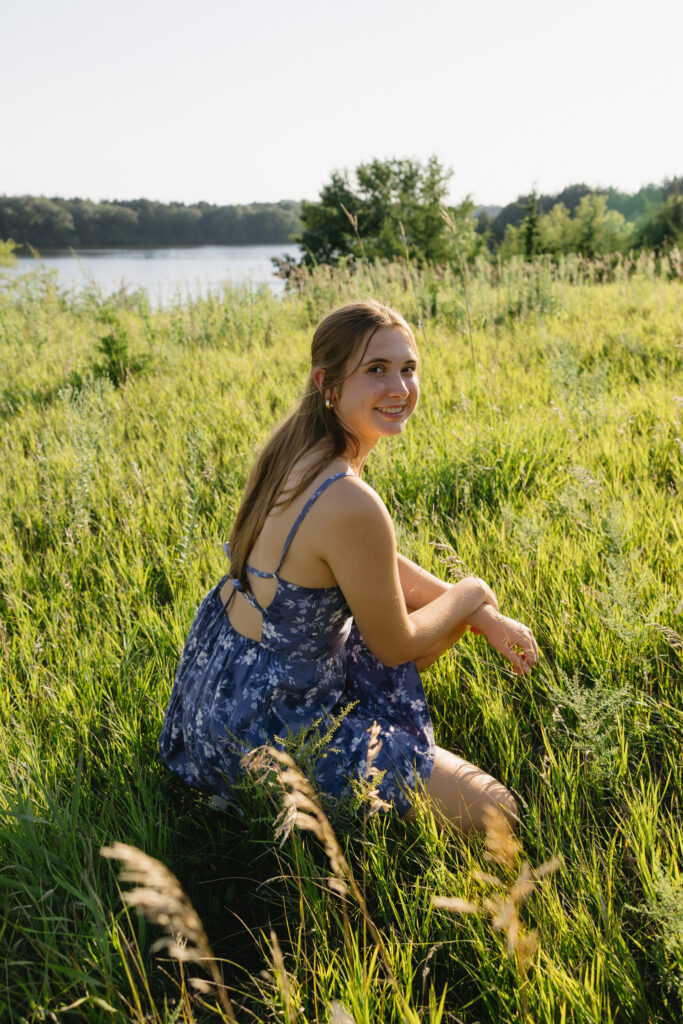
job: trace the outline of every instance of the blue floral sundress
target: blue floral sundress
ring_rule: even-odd
[[[421,680],[414,661],[388,668],[370,653],[355,624],[340,587],[315,588],[299,586],[278,576],[292,540],[309,509],[326,488],[346,474],[340,472],[324,481],[307,501],[287,537],[276,572],[266,573],[247,566],[248,573],[278,580],[274,600],[262,609],[252,591],[233,578],[233,592],[238,589],[262,615],[262,640],[251,640],[232,628],[219,592],[229,576],[224,576],[202,601],[185,643],[159,740],[160,754],[167,765],[192,787],[230,799],[230,785],[241,776],[240,759],[251,748],[313,728],[324,734],[339,721],[315,766],[316,780],[323,793],[339,798],[348,793],[350,780],[364,775],[370,727],[375,719],[381,727],[382,748],[374,764],[385,773],[378,794],[403,814],[410,808],[410,792],[430,777],[435,753],[433,729]]]

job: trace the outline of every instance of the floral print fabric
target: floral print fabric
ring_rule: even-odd
[[[351,780],[365,774],[369,727],[375,719],[381,727],[382,748],[374,764],[385,773],[378,794],[404,815],[410,805],[409,793],[430,776],[435,752],[432,726],[420,677],[413,662],[387,668],[370,653],[355,625],[340,588],[306,588],[279,578],[274,600],[263,612],[262,636],[260,642],[247,638],[232,628],[219,594],[227,575],[205,596],[192,625],[180,661],[159,740],[160,753],[167,765],[192,787],[230,799],[230,785],[241,775],[240,757],[250,749],[315,727],[323,734],[336,724],[328,747],[317,760],[314,773],[322,792],[335,797],[345,796]],[[306,506],[294,527],[299,525],[310,505],[335,477],[324,482]]]

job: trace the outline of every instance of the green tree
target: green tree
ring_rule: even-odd
[[[488,210],[479,208],[475,213],[475,229],[477,233],[486,247],[491,252],[495,250],[495,240],[492,236],[492,227],[494,218]]]
[[[524,221],[528,211],[530,196],[519,196],[516,200],[499,210],[491,225],[491,232],[494,245],[502,243],[508,226],[519,227]],[[584,184],[575,184],[566,187],[557,195],[544,195],[537,196],[539,214],[546,214],[558,203],[562,203],[572,215],[579,204],[581,198],[591,192],[588,186]],[[515,236],[511,234],[508,240],[508,247]]]
[[[642,227],[638,235],[638,244],[643,247],[665,250],[676,245],[683,248],[683,195],[679,192],[674,192],[667,197],[663,204]]]
[[[603,194],[591,194],[582,198],[575,215],[576,229],[576,248],[585,256],[592,257],[596,255],[618,251],[628,247],[633,236],[633,225],[626,222],[624,216],[616,210],[607,210],[607,196]]]
[[[303,202],[301,216],[303,231],[296,239],[305,250],[304,263],[335,263],[344,256],[393,259],[408,254],[419,262],[445,263],[456,258],[458,251],[466,258],[483,245],[481,236],[477,236],[473,205],[468,199],[458,207],[445,207],[451,171],[443,168],[436,157],[431,157],[425,165],[409,159],[375,160],[358,165],[351,180],[348,172],[333,172],[329,183],[321,189],[319,202]],[[449,211],[455,230],[447,226],[441,214],[444,207]]]
[[[303,261],[307,263],[335,263],[340,256],[353,252],[355,241],[350,217],[358,216],[361,200],[352,191],[348,178],[348,173],[334,171],[329,183],[323,186],[318,203],[306,201],[302,202],[301,219],[303,230],[295,239],[305,250]]]
[[[527,214],[522,226],[522,234],[524,245],[524,253],[527,259],[533,259],[539,251],[540,234],[539,225],[539,215],[538,196],[535,188],[529,197],[528,203],[526,205]]]
[[[539,219],[539,251],[557,255],[576,250],[576,225],[564,203],[558,201],[548,213]]]
[[[610,189],[607,202],[607,209],[619,211],[626,220],[639,226],[646,221],[654,210],[660,207],[664,199],[662,187],[651,183],[641,187],[635,194],[623,193],[615,189]]]
[[[571,252],[580,252],[589,257],[628,249],[634,242],[634,225],[626,221],[621,213],[607,208],[607,196],[603,194],[589,194],[581,197],[573,217],[563,202],[555,203],[548,213],[539,215],[533,205],[533,192],[527,204],[528,217],[518,226],[508,223],[499,255],[504,259],[517,254],[531,258],[538,253],[563,254]]]
[[[505,232],[504,237],[500,245],[499,252],[501,259],[505,260],[511,257],[524,254],[524,244],[521,225],[517,226],[511,223],[507,223],[505,227]]]
[[[292,201],[241,206],[214,206],[204,202],[192,205],[177,203],[164,204],[144,199],[96,203],[90,200],[22,196],[14,197],[0,196],[0,238],[13,237],[20,244],[41,247],[92,246],[241,244],[289,241],[300,227],[298,202]]]
[[[38,247],[58,247],[73,244],[75,238],[73,217],[61,200],[23,195],[14,197],[0,197],[0,237],[12,237],[20,245],[30,245]]]

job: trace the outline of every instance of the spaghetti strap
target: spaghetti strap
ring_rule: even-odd
[[[278,579],[278,575],[290,545],[301,523],[316,500],[331,483],[350,474],[341,472],[326,479],[307,501],[295,521],[286,539],[278,566],[274,572],[265,572],[246,564],[244,568],[246,572],[264,579]],[[235,591],[242,593],[248,602],[264,615],[265,611],[261,606],[250,587],[244,587],[239,580],[231,577],[233,585],[233,592],[228,602],[228,605]],[[225,542],[222,546],[227,557],[231,560],[231,555],[229,543]]]
[[[221,611],[226,612],[236,592],[242,593],[248,603],[262,614],[266,613],[251,590],[244,587],[238,578],[230,577],[232,585],[231,594],[223,606]],[[257,575],[263,578],[273,578],[275,573],[265,573],[246,565],[247,572]],[[226,540],[223,545],[224,552],[231,562],[231,554],[229,544]]]
[[[279,563],[273,575],[277,577],[279,573],[289,548],[301,524],[311,507],[322,493],[330,484],[339,479],[349,475],[347,472],[341,472],[326,479],[316,490],[307,501],[295,521],[287,536]]]

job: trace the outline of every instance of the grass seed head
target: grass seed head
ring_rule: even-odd
[[[377,790],[377,786],[381,780],[382,774],[374,763],[382,748],[381,733],[381,728],[375,719],[368,731],[369,737],[367,751],[367,759],[365,773],[365,780],[369,785],[366,796],[367,803],[369,808],[369,814],[373,815],[381,811],[385,812],[391,810],[391,804],[381,798]]]
[[[522,851],[522,846],[513,834],[508,821],[500,810],[496,808],[487,808],[484,813],[484,821],[486,833],[486,849],[485,858],[509,869],[513,869]]]
[[[369,735],[367,750],[367,765],[365,774],[367,779],[382,746],[382,742],[380,738],[381,734],[381,728],[375,719],[368,731]]]
[[[453,913],[464,914],[478,914],[482,913],[482,907],[470,901],[456,897],[449,897],[434,895],[432,898],[432,903],[435,907],[447,910]]]
[[[103,847],[100,852],[103,857],[120,861],[125,865],[119,876],[120,881],[138,886],[122,893],[122,898],[127,905],[136,907],[146,919],[165,928],[169,935],[153,943],[153,952],[165,947],[169,955],[180,962],[198,962],[212,975],[212,984],[202,979],[193,979],[191,983],[197,990],[207,993],[207,986],[216,992],[229,1021],[236,1024],[236,1019],[216,961],[200,918],[176,877],[162,863],[135,847],[116,842],[110,847]]]
[[[340,891],[351,877],[351,872],[338,841],[313,787],[288,753],[269,746],[263,746],[249,753],[242,760],[242,766],[259,777],[261,781],[276,779],[284,791],[282,798],[283,808],[276,823],[275,835],[283,842],[289,837],[293,827],[312,832],[324,847],[333,873],[338,882],[334,890]]]
[[[432,895],[433,906],[458,914],[488,914],[494,931],[505,933],[507,954],[515,957],[520,978],[524,978],[538,946],[538,939],[535,931],[527,932],[519,916],[518,908],[534,891],[539,880],[557,870],[560,865],[559,858],[553,857],[534,870],[527,861],[523,860],[516,880],[509,882],[488,872],[474,871],[471,876],[476,880],[495,887],[501,891],[483,899],[478,903],[455,897]],[[486,858],[494,861],[510,871],[522,852],[522,846],[512,833],[508,822],[497,809],[486,813]]]
[[[333,1000],[330,1004],[330,1024],[356,1024],[355,1020],[342,1004],[336,1000]]]

